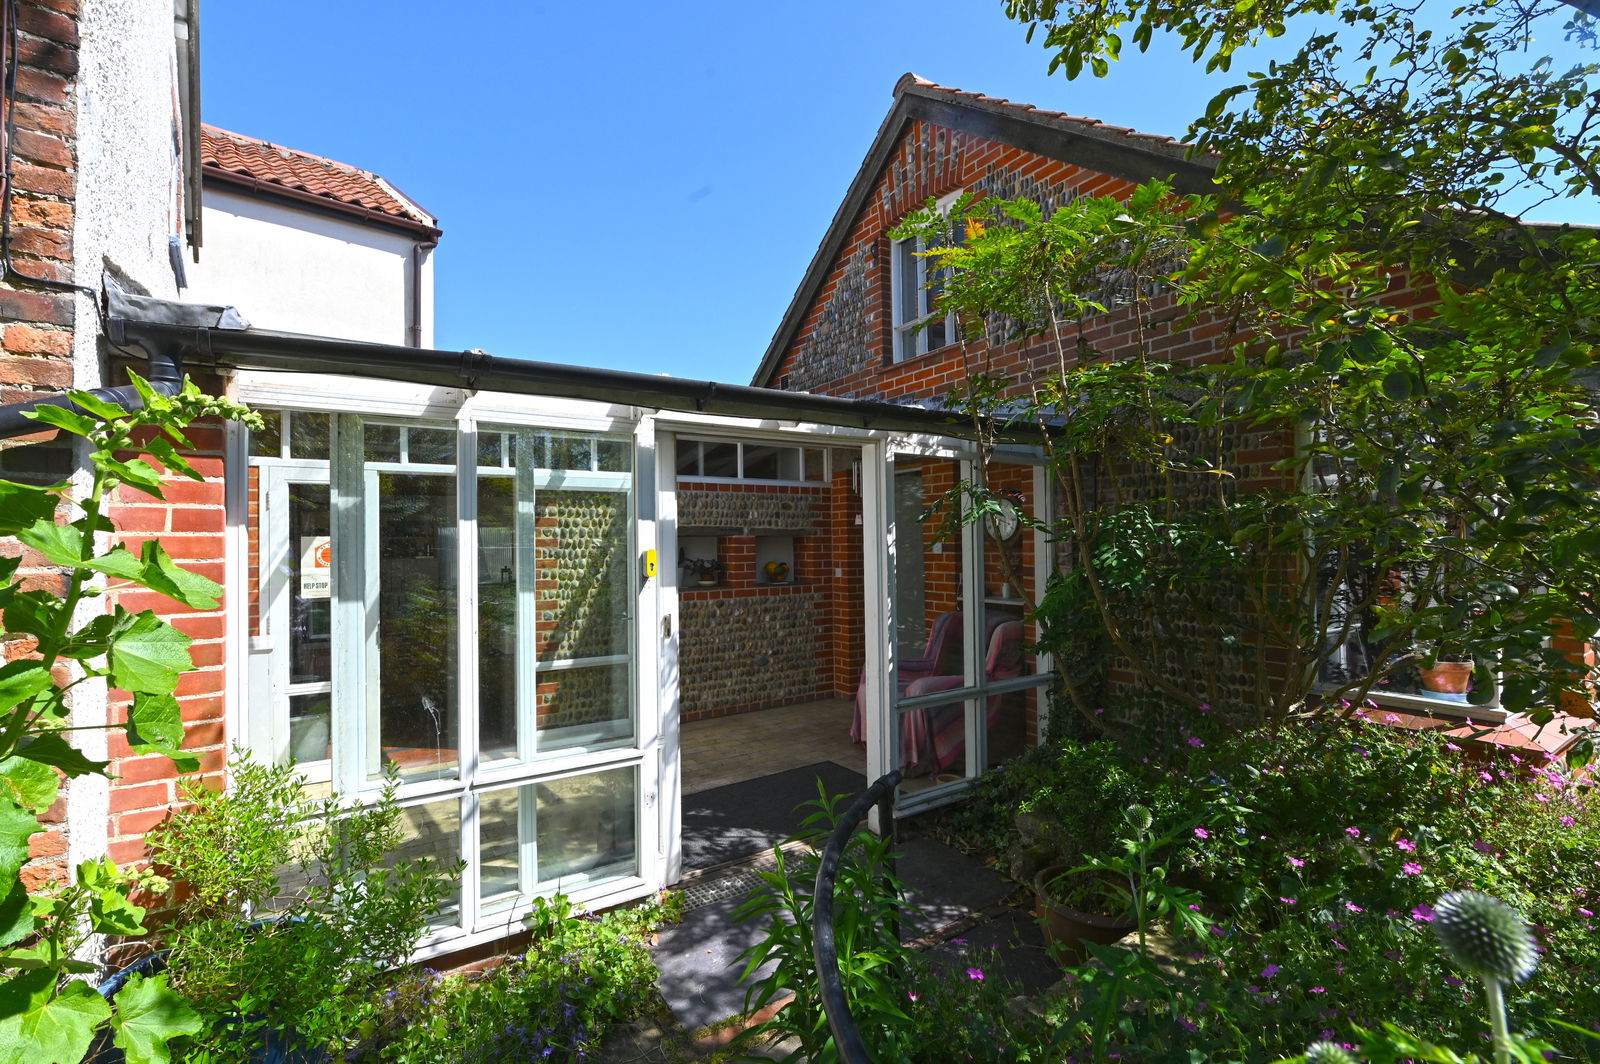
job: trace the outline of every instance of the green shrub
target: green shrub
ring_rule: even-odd
[[[412,974],[391,993],[386,1003],[388,1042],[370,1058],[398,1064],[433,1064],[444,1061],[466,1064],[509,1064],[537,1059],[572,1062],[599,1045],[611,1026],[643,1013],[658,1000],[653,983],[656,972],[645,945],[651,929],[669,913],[659,902],[616,911],[594,918],[576,917],[565,897],[539,901],[528,921],[534,935],[527,950],[476,978],[458,975],[442,976],[428,970]]]
[[[205,1020],[182,1059],[199,1062],[241,1060],[273,1042],[302,1046],[312,1055],[347,1051],[373,1029],[378,1001],[439,907],[458,871],[423,860],[394,860],[403,832],[392,781],[375,804],[345,812],[334,800],[309,798],[294,767],[261,765],[239,751],[230,765],[231,786],[219,792],[191,782],[183,790],[188,805],[148,835],[153,860],[167,871],[181,894],[166,936],[174,985]]]

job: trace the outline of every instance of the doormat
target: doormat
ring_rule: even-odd
[[[688,795],[683,798],[683,864],[686,869],[706,868],[766,852],[799,830],[802,822],[814,809],[796,808],[817,798],[819,779],[830,795],[856,795],[865,790],[866,780],[862,774],[829,761]]]

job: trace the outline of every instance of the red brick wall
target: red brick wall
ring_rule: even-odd
[[[187,460],[206,478],[202,483],[171,474],[163,477],[164,501],[126,486],[117,490],[108,512],[122,542],[136,553],[147,539],[158,538],[166,550],[182,567],[224,583],[225,523],[223,465],[224,429],[220,423],[203,423],[185,431],[194,447]],[[194,669],[181,678],[176,692],[185,728],[184,749],[198,755],[200,775],[220,775],[224,769],[228,739],[225,722],[225,600],[212,610],[191,609],[150,590],[132,588],[113,593],[110,600],[131,612],[151,609],[190,637]],[[107,739],[111,768],[109,856],[121,864],[144,856],[143,833],[161,821],[177,800],[177,770],[163,755],[134,755],[123,734],[114,730]],[[125,692],[110,692],[111,721],[119,725],[125,720],[129,701]]]
[[[0,72],[16,64],[15,128],[10,251],[15,273],[0,280],[0,405],[73,387],[74,296],[24,279],[23,275],[60,282],[73,281],[73,226],[77,156],[75,105],[78,37],[76,0],[22,0],[18,7],[18,44],[16,56],[5,54]],[[39,433],[0,444],[0,474],[10,478],[55,481],[71,470],[70,443],[54,443],[52,433]],[[64,797],[42,818],[48,829],[30,838],[29,862],[20,875],[28,889],[68,879],[66,801]],[[20,573],[29,585],[62,588],[58,571],[38,563],[43,559],[24,557]],[[4,659],[13,660],[33,652],[32,639],[6,641]],[[23,552],[12,540],[0,547],[9,557]],[[0,124],[8,117],[0,103]]]

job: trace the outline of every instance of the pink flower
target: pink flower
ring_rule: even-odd
[[[1349,911],[1358,913],[1364,911],[1362,907],[1352,902],[1346,902],[1345,906]]]
[[[1297,905],[1297,899],[1281,896],[1280,897],[1280,902],[1287,905]]]
[[[1203,704],[1199,705],[1198,709],[1201,711],[1209,711],[1212,707],[1208,702]]]
[[[1480,770],[1477,774],[1482,781],[1487,782],[1492,782],[1493,778],[1492,774],[1486,770]]]
[[[1353,837],[1359,838],[1361,833],[1359,827],[1350,826],[1345,829],[1346,833]]]
[[[1448,741],[1445,745],[1446,749],[1457,752],[1461,751],[1463,748],[1452,741]]]
[[[1560,818],[1561,826],[1570,827],[1575,826],[1575,819],[1569,815],[1565,815]]]
[[[1594,913],[1590,910],[1582,907],[1578,907],[1577,912],[1586,917],[1593,917]]]
[[[1407,875],[1419,875],[1422,871],[1422,866],[1415,862],[1407,862],[1402,867],[1403,873]]]
[[[1534,796],[1536,800],[1542,803],[1548,803],[1550,800],[1548,796],[1542,793],[1536,793]]]
[[[1201,839],[1205,839],[1209,838],[1209,834],[1205,828],[1197,827],[1193,829],[1194,837]]]
[[[919,993],[913,990],[907,992],[908,999],[913,1002],[919,1001],[920,997]]]
[[[1413,854],[1416,850],[1416,843],[1404,838],[1396,840],[1395,845],[1402,850]]]
[[[1261,978],[1272,978],[1281,970],[1280,966],[1270,963],[1266,965],[1261,974]]]
[[[1317,986],[1309,989],[1309,993],[1318,994],[1326,993],[1325,987]]]
[[[1303,867],[1305,863],[1304,860],[1291,856],[1286,858],[1290,866],[1297,868]]]
[[[1391,712],[1392,713],[1386,713],[1384,717],[1384,721],[1392,724],[1399,723],[1401,718],[1397,715]]]
[[[1187,744],[1191,747],[1197,748],[1202,747],[1206,744],[1197,736],[1192,736],[1187,740]]]
[[[966,973],[969,979],[981,982],[984,978],[984,972],[979,968],[967,968]]]

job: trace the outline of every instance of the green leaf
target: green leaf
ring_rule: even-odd
[[[83,537],[79,529],[72,525],[59,524],[45,517],[17,534],[17,539],[24,544],[37,550],[51,563],[64,566],[77,566],[83,559]]]
[[[119,935],[139,935],[145,932],[143,921],[147,910],[132,903],[119,887],[107,887],[96,890],[90,900],[89,913],[92,930],[97,933]]]
[[[167,985],[168,972],[153,976],[133,975],[116,995],[116,1013],[112,1020],[115,1044],[126,1052],[129,1064],[166,1064],[170,1059],[167,1042],[176,1037],[195,1034],[202,1025],[201,1017]]]
[[[15,879],[22,866],[28,859],[28,839],[43,829],[34,815],[20,805],[8,799],[0,799],[0,882],[10,883]]]
[[[4,613],[4,627],[10,633],[25,633],[40,636],[50,635],[55,627],[55,618],[62,606],[60,600],[44,591],[37,590],[15,594],[6,606]]]
[[[73,402],[92,415],[107,421],[127,416],[129,411],[117,404],[101,398],[88,391],[74,391],[68,394]]]
[[[88,1050],[95,1029],[111,1015],[110,1005],[97,993],[81,981],[68,982],[56,993],[57,972],[48,966],[0,983],[0,1064],[79,1064]]]
[[[73,746],[58,732],[47,732],[19,745],[16,751],[17,756],[46,765],[51,765],[61,769],[70,777],[104,773],[110,762],[91,760]]]
[[[44,488],[0,480],[0,535],[14,535],[38,522],[52,517],[56,507],[56,497]]]
[[[134,616],[119,611],[118,627],[112,638],[109,660],[112,680],[115,684],[133,692],[170,693],[175,690],[180,674],[193,666],[187,647],[192,643],[189,637],[148,611]]]
[[[48,670],[39,660],[21,659],[0,667],[0,712],[4,712],[36,695],[52,685],[52,679]]]
[[[143,571],[142,582],[147,586],[194,609],[214,609],[219,605],[222,587],[207,577],[183,569],[174,562],[157,540],[145,541],[142,551]]]
[[[132,580],[143,583],[145,565],[123,545],[117,545],[105,554],[91,559],[84,563],[85,567],[118,578]]]
[[[32,934],[36,923],[30,898],[26,889],[19,879],[11,883],[11,889],[0,900],[0,946],[8,946]]]
[[[1386,397],[1395,402],[1402,402],[1412,397],[1414,382],[1410,373],[1403,370],[1395,370],[1385,376],[1382,383],[1382,390]]]
[[[82,414],[64,407],[46,403],[23,415],[44,424],[69,431],[77,435],[88,437],[99,427],[99,422]]]
[[[184,737],[180,706],[172,695],[141,692],[135,694],[126,725],[126,733],[130,746],[138,753],[167,753],[181,749]]]
[[[59,777],[52,768],[41,763],[17,756],[9,756],[0,761],[0,794],[35,813],[42,813],[56,801],[59,791]]]

